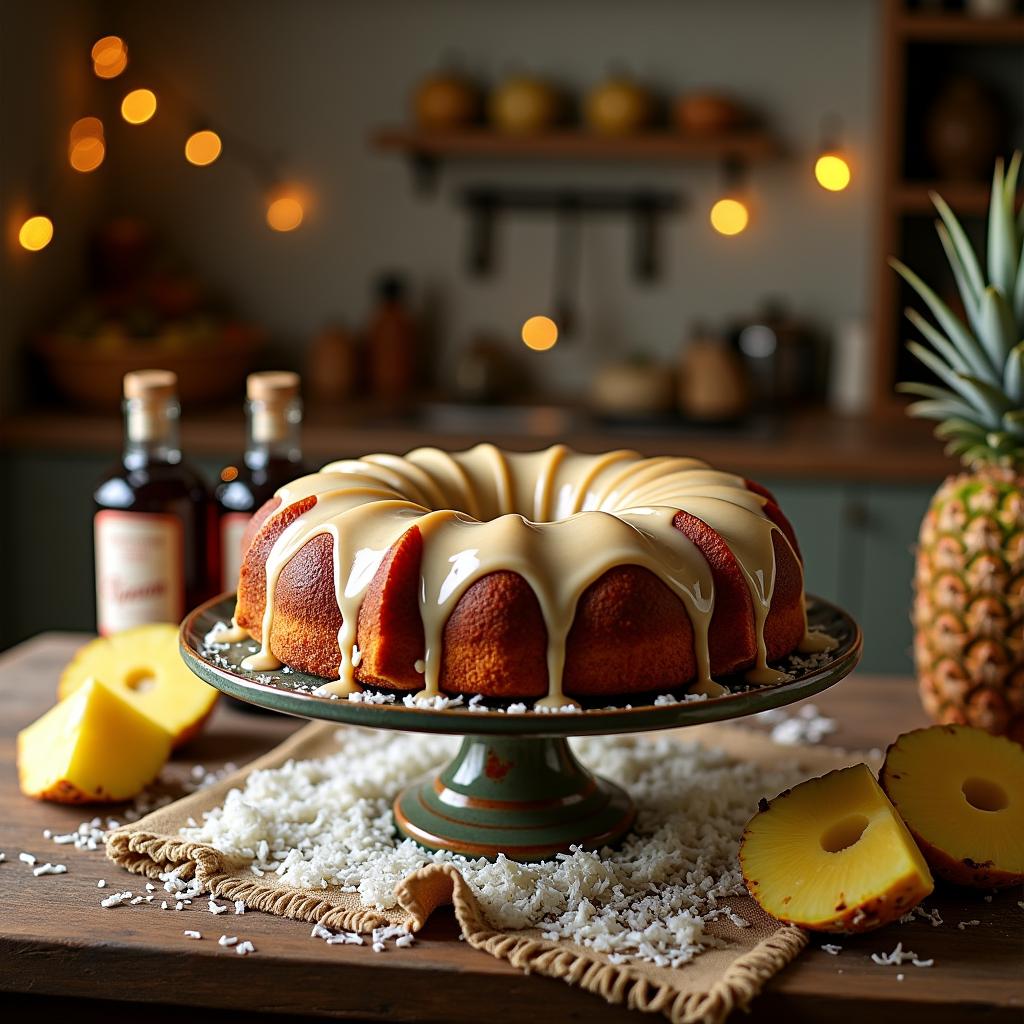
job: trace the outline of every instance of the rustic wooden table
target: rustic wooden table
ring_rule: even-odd
[[[15,768],[15,733],[53,703],[58,672],[83,637],[48,633],[0,655],[0,848],[7,856],[0,868],[0,1002],[6,1020],[27,1020],[30,1013],[73,1013],[75,1022],[120,1019],[181,1020],[251,1021],[270,1018],[461,1022],[636,1021],[636,1015],[548,978],[528,976],[459,942],[452,914],[438,913],[411,948],[376,954],[367,948],[311,941],[308,925],[257,913],[228,918],[227,930],[253,941],[259,952],[243,958],[211,941],[195,942],[183,937],[184,928],[218,932],[205,909],[164,913],[154,906],[102,910],[99,899],[118,888],[141,889],[139,879],[115,868],[101,854],[53,844],[41,833],[70,831],[96,811],[34,802],[18,793]],[[1024,1017],[1024,912],[1019,891],[1003,891],[987,902],[983,894],[942,888],[925,905],[939,909],[945,924],[936,928],[921,920],[862,937],[839,939],[841,954],[828,955],[818,940],[753,1003],[753,1020],[902,1022],[1021,1021]],[[855,676],[814,700],[822,711],[841,722],[833,741],[857,749],[883,745],[900,731],[924,722],[909,680]],[[222,704],[207,732],[181,755],[182,762],[213,767],[229,759],[241,764],[272,746],[302,724],[294,719],[245,713]],[[898,942],[936,963],[931,969],[882,967],[871,962],[871,952],[889,952]],[[22,850],[69,867],[66,875],[36,877],[17,857]],[[106,891],[96,889],[99,878],[107,879]],[[960,921],[980,922],[960,930]]]

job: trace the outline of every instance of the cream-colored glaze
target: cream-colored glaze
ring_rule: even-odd
[[[562,690],[566,643],[579,598],[589,585],[615,566],[634,565],[649,569],[680,598],[693,625],[697,675],[692,691],[717,695],[726,691],[711,678],[707,635],[714,608],[713,578],[703,554],[673,523],[680,510],[705,522],[728,543],[747,580],[754,611],[757,658],[746,678],[757,684],[776,684],[787,677],[767,666],[764,630],[775,582],[774,534],[786,537],[764,513],[765,499],[746,488],[744,480],[690,458],[648,458],[623,450],[596,455],[578,454],[561,445],[533,453],[504,452],[491,444],[456,453],[421,447],[404,456],[378,455],[332,463],[319,472],[299,479],[276,492],[282,508],[312,497],[317,500],[281,533],[268,556],[261,650],[243,661],[243,668],[264,671],[280,666],[271,649],[277,581],[285,565],[308,541],[324,533],[332,538],[336,598],[341,615],[338,680],[319,689],[343,695],[358,689],[354,671],[361,659],[355,644],[359,609],[375,573],[394,543],[414,525],[423,537],[419,602],[426,647],[415,667],[425,677],[420,699],[441,693],[444,626],[460,598],[473,583],[496,570],[519,573],[535,592],[547,629],[548,694],[537,703],[557,707],[573,702]],[[822,637],[806,630],[806,615],[802,651],[821,650]]]

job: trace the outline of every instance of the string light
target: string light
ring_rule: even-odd
[[[541,315],[536,315],[527,319],[522,325],[521,336],[525,345],[533,351],[545,351],[551,349],[556,343],[558,339],[558,327],[551,318]]]
[[[102,164],[105,157],[105,144],[103,139],[94,137],[83,137],[72,143],[69,148],[69,162],[72,168],[81,173],[89,173],[95,170]]]
[[[72,168],[81,173],[88,173],[98,168],[103,162],[105,155],[104,128],[99,118],[88,116],[75,121],[69,132],[69,162]]]
[[[279,195],[271,200],[267,208],[266,219],[268,226],[273,230],[280,232],[291,232],[301,225],[304,215],[303,205],[295,195],[289,194]]]
[[[818,157],[814,169],[815,178],[820,186],[827,191],[838,192],[847,188],[851,180],[851,169],[846,159],[837,152],[826,152]]]
[[[211,130],[205,129],[193,133],[186,141],[184,151],[187,161],[196,166],[207,166],[217,160],[222,150],[222,143],[218,134]]]
[[[125,70],[128,60],[127,47],[123,39],[115,35],[109,35],[97,40],[93,46],[91,52],[94,73],[100,78],[109,79],[115,78]]]
[[[44,215],[39,214],[27,218],[21,225],[18,236],[19,243],[25,250],[35,252],[44,249],[52,240],[54,231],[53,224],[50,218]]]
[[[125,121],[131,124],[138,125],[145,123],[153,117],[157,108],[157,99],[153,91],[145,88],[140,88],[127,93],[121,103],[121,114]]]
[[[745,230],[749,222],[749,211],[744,202],[734,197],[723,197],[714,203],[710,211],[710,222],[713,228],[719,233],[726,236],[736,235]]]

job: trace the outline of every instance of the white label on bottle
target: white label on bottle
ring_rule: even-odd
[[[220,519],[221,539],[222,587],[223,591],[234,591],[237,587],[243,555],[242,544],[245,531],[251,518],[249,513],[225,513]]]
[[[128,628],[154,622],[179,622],[184,614],[184,549],[183,526],[179,518],[173,515],[103,510],[94,515],[98,631],[103,636]]]

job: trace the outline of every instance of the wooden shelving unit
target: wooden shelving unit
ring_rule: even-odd
[[[920,42],[955,43],[1014,44],[1024,42],[1024,17],[976,18],[957,13],[899,12],[893,20],[893,28],[898,35],[905,39]]]
[[[932,241],[922,227],[935,214],[929,192],[939,191],[969,229],[981,227],[988,208],[989,186],[986,181],[937,181],[908,174],[908,154],[921,141],[914,136],[920,129],[920,111],[911,109],[912,84],[908,67],[919,66],[922,61],[953,74],[957,55],[973,47],[1020,47],[1020,60],[1024,63],[1024,16],[984,19],[957,12],[928,12],[908,9],[907,0],[883,0],[881,185],[876,249],[872,267],[878,276],[876,286],[874,408],[877,414],[887,417],[900,410],[906,401],[895,394],[894,385],[901,372],[900,353],[903,342],[910,332],[903,318],[902,306],[905,295],[896,274],[888,267],[887,258],[894,254],[928,274],[928,265],[921,267],[921,258],[929,259],[927,246]]]
[[[618,137],[603,136],[582,131],[563,130],[535,135],[507,135],[484,129],[440,133],[398,128],[379,130],[371,140],[377,149],[439,160],[456,159],[618,160],[625,161],[672,160],[736,160],[751,162],[778,157],[784,149],[778,139],[764,130],[747,130],[718,135],[690,136],[668,131],[654,132]]]

